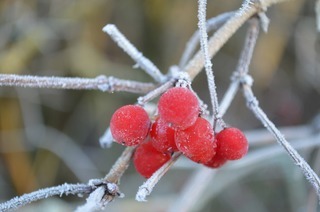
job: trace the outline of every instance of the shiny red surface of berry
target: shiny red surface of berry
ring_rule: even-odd
[[[179,87],[175,87],[168,90],[160,97],[158,105],[159,113],[160,117],[165,121],[171,124],[173,128],[180,129],[185,129],[190,126],[194,124],[199,114],[199,104],[198,100],[196,96],[193,92],[186,88]]]
[[[177,151],[178,151],[177,146],[176,146],[174,137],[175,131],[174,129],[170,127],[168,123],[164,121],[160,118],[157,118],[157,119],[152,125],[150,133],[151,140],[154,147],[159,151],[165,153],[171,153]]]
[[[225,164],[228,160],[227,160],[223,158],[221,158],[221,157],[218,153],[218,151],[216,154],[211,160],[204,164],[206,166],[212,168],[219,168]]]
[[[156,171],[171,158],[169,154],[165,154],[158,151],[154,148],[150,141],[149,142],[143,143],[139,146],[137,148],[135,151],[134,155],[133,160],[134,165],[138,173],[144,177],[147,178],[151,177],[154,172]]]
[[[228,160],[236,160],[241,158],[247,154],[249,146],[248,142],[245,136],[242,131],[236,128],[225,128],[225,129],[221,131],[216,135],[217,143],[217,152],[219,156]]]
[[[178,148],[185,156],[194,161],[200,163],[205,163],[212,159],[216,152],[216,144],[214,136],[214,132],[209,122],[206,119],[198,117],[194,125],[184,130],[177,131],[175,135],[176,144]]]
[[[126,105],[116,110],[111,119],[110,124],[110,128],[112,135],[116,142],[127,146],[131,146],[136,145],[144,141],[148,134],[150,127],[151,123],[148,115],[146,111],[142,107],[134,105]]]

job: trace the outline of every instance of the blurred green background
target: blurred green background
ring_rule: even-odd
[[[142,71],[132,68],[134,62],[102,31],[102,27],[109,23],[114,23],[127,38],[165,73],[173,65],[178,63],[187,41],[197,27],[197,1],[185,0],[50,0],[0,0],[0,73],[21,74],[45,76],[92,77],[103,75],[148,82],[152,79]],[[98,140],[108,125],[112,112],[122,105],[134,103],[139,95],[124,93],[105,93],[97,91],[79,91],[0,87],[0,201],[7,200],[15,196],[41,188],[65,183],[87,182],[90,178],[101,178],[106,174],[124,147],[116,144],[110,149],[100,149]],[[310,122],[319,113],[320,97],[319,46],[315,20],[314,1],[299,0],[277,5],[269,9],[267,13],[271,21],[268,33],[260,33],[250,70],[255,81],[253,88],[263,109],[278,126],[302,125]],[[308,205],[308,193],[310,188],[289,158],[283,155],[272,159],[254,172],[244,179],[240,178],[213,198],[207,204],[192,210],[199,211],[262,211],[313,211],[318,209]],[[124,177],[120,188],[126,195],[125,199],[116,201],[110,205],[109,211],[164,211],[174,202],[193,169],[181,170],[172,170],[159,184],[150,197],[148,203],[138,203],[134,201],[135,192],[144,179],[136,174],[132,166]],[[247,25],[239,30],[213,59],[213,66],[216,77],[219,100],[222,97],[230,81],[230,76],[236,65],[244,41]],[[229,124],[245,130],[252,130],[263,127],[247,109],[242,96],[238,95],[224,118]],[[35,210],[70,211],[85,200],[73,197],[62,198],[52,198],[22,209],[22,211]],[[216,0],[208,2],[207,17],[212,17],[225,12],[235,10],[242,4],[239,0]],[[194,80],[193,87],[202,99],[209,104],[209,94],[203,72]],[[313,159],[317,153],[317,149],[303,154],[316,164],[320,162]],[[293,197],[289,194],[291,185],[302,193]],[[219,181],[214,181],[209,189],[214,190]]]

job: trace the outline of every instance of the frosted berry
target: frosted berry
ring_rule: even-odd
[[[154,172],[156,171],[164,164],[170,159],[170,155],[162,153],[156,150],[151,143],[152,142],[145,142],[147,143],[143,143],[139,146],[137,148],[134,154],[133,162],[136,169],[138,173],[147,178],[151,177]]]
[[[176,144],[178,148],[185,156],[194,161],[200,163],[205,163],[212,159],[216,152],[216,144],[214,136],[214,132],[209,122],[205,119],[198,117],[194,125],[184,130],[177,131],[175,135]]]
[[[216,154],[211,160],[204,164],[206,166],[212,168],[219,168],[224,165],[227,161],[227,160],[221,157],[218,152]]]
[[[151,140],[154,147],[156,149],[161,152],[166,153],[171,153],[177,151],[178,151],[177,147],[175,143],[174,134],[175,134],[175,130],[169,126],[169,124],[161,119],[162,118],[157,118],[157,119],[152,125],[150,133]]]
[[[236,128],[225,128],[225,129],[221,131],[216,135],[217,143],[217,152],[219,156],[228,160],[236,160],[242,158],[248,151],[248,146],[249,148],[248,142],[245,136],[242,132],[242,131]]]
[[[174,128],[179,129],[185,129],[190,126],[194,124],[199,114],[199,104],[198,100],[196,96],[193,92],[186,88],[179,87],[175,87],[168,90],[160,97],[158,105],[159,113],[160,117],[167,122],[171,124]]]
[[[146,111],[142,107],[134,105],[127,105],[118,109],[113,115],[110,122],[110,128],[112,135],[116,142],[127,146],[131,146],[136,145],[144,141],[148,134],[151,122]]]

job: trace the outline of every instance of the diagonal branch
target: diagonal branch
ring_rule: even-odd
[[[286,151],[293,160],[295,164],[296,165],[300,168],[305,177],[310,183],[314,188],[317,193],[319,200],[320,198],[320,180],[318,176],[312,169],[309,165],[291,145],[285,138],[281,133],[269,119],[259,106],[258,102],[252,91],[251,86],[243,82],[242,86],[245,99],[246,99],[248,108],[252,111],[257,118],[273,135],[276,139],[276,140]]]
[[[248,73],[248,68],[253,54],[253,50],[255,46],[259,33],[259,24],[257,19],[255,18],[254,18],[250,20],[250,24],[249,28],[247,32],[245,43],[235,71],[234,74],[231,78],[232,81],[229,86],[221,102],[219,110],[219,116],[222,117],[226,112],[234,98],[238,90],[240,85],[240,81],[238,80],[239,76],[239,73],[244,74]]]
[[[159,181],[167,172],[170,168],[177,160],[182,154],[183,153],[175,153],[167,163],[166,163],[154,173],[153,174],[149,179],[140,186],[138,191],[136,195],[136,200],[142,202],[142,201],[146,201],[146,197],[151,193],[154,187]]]
[[[200,34],[198,29],[191,37],[187,43],[182,55],[179,63],[179,67],[181,68],[185,67],[186,64],[190,59],[195,50],[199,43],[200,39]],[[214,17],[209,19],[206,24],[207,26],[207,32],[218,29],[223,24],[233,15],[234,15],[234,12],[227,12]]]
[[[134,93],[146,93],[155,88],[155,85],[151,83],[145,83],[127,80],[119,79],[112,77],[108,77],[101,75],[95,78],[89,78],[67,77],[58,77],[36,76],[22,75],[4,74],[0,74],[0,87],[3,86],[33,88],[46,88],[63,89],[86,90],[99,90],[104,92],[108,92],[123,91]]]
[[[250,1],[246,0],[243,4],[241,8],[236,12],[234,16],[227,21],[208,41],[209,51],[209,55],[211,59],[222,47],[239,28],[251,17],[262,10],[262,8],[266,8],[274,4],[290,0],[262,0]],[[202,69],[204,65],[204,59],[202,55],[201,51],[198,51],[195,56],[191,59],[183,70],[189,73],[191,79],[195,78],[199,73]]]
[[[118,46],[124,50],[137,64],[142,69],[150,76],[156,81],[161,83],[165,81],[165,77],[155,65],[148,59],[144,57],[142,53],[137,50],[133,45],[133,44],[129,42],[127,38],[118,30],[116,26],[112,24],[107,24],[103,29],[103,31],[110,35],[111,38],[116,42]]]

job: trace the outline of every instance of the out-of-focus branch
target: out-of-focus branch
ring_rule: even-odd
[[[148,92],[155,88],[155,85],[151,83],[144,83],[135,81],[127,80],[120,79],[112,77],[108,77],[101,75],[95,78],[61,77],[32,76],[26,75],[0,74],[0,87],[3,86],[17,87],[42,88],[66,89],[83,90],[99,90],[105,92],[109,92],[122,91],[134,93],[139,93],[143,94]]]

